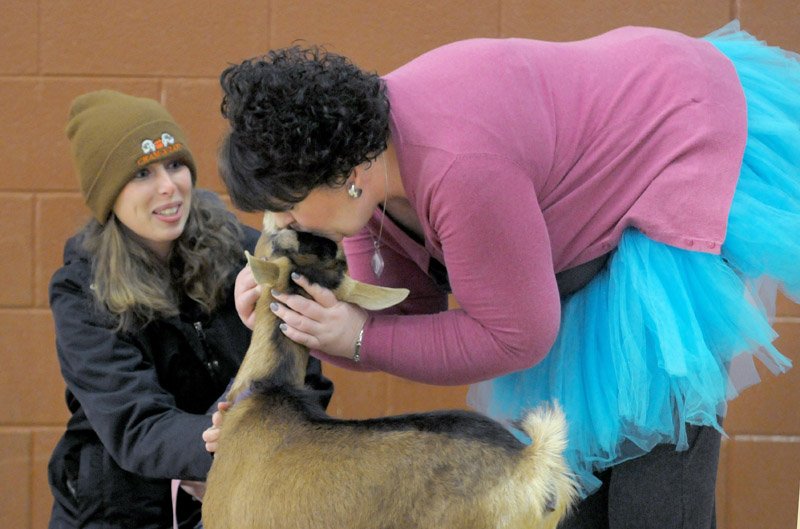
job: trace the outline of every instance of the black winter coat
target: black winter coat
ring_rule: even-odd
[[[115,333],[95,307],[90,290],[91,264],[76,235],[65,244],[64,266],[55,273],[50,283],[50,304],[55,322],[58,359],[66,385],[66,401],[71,414],[65,433],[55,448],[49,464],[49,483],[55,499],[50,528],[112,528],[161,529],[172,526],[170,479],[204,480],[212,462],[200,435],[210,424],[210,414],[240,365],[252,335],[239,318],[234,305],[232,280],[227,300],[212,316],[200,317],[200,310],[188,303],[181,316],[158,320],[132,333]],[[332,384],[322,376],[319,362],[311,358],[306,380],[310,387],[316,390],[326,406],[332,392]],[[177,504],[180,526],[191,527],[199,520],[200,504],[182,493]],[[246,226],[244,246],[252,252],[259,233]]]

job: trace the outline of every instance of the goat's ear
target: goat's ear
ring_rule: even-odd
[[[409,290],[404,288],[393,288],[377,286],[364,283],[354,280],[348,276],[345,276],[340,286],[336,289],[335,294],[338,299],[358,305],[367,310],[380,310],[397,304],[403,301],[409,294]]]
[[[274,285],[278,278],[280,271],[277,265],[262,258],[255,257],[247,251],[245,251],[248,263],[253,273],[256,282],[260,285],[266,284],[269,285]]]

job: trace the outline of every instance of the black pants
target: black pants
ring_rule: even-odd
[[[574,512],[563,521],[558,529],[716,529],[715,506],[715,488],[720,446],[720,434],[712,427],[686,426],[690,447],[685,451],[676,451],[673,445],[660,445],[644,456],[617,465],[597,475],[603,484],[599,490],[578,504]]]

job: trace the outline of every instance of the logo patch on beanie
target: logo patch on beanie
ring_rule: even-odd
[[[171,134],[164,132],[157,138],[144,140],[141,144],[141,148],[144,155],[137,160],[137,165],[142,166],[169,154],[182,150],[183,146],[181,143],[176,143],[174,138]]]

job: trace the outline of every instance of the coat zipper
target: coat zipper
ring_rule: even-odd
[[[200,340],[203,351],[203,362],[206,368],[211,375],[216,378],[220,371],[219,361],[211,355],[206,342],[206,334],[201,322],[199,321],[192,323]]]

